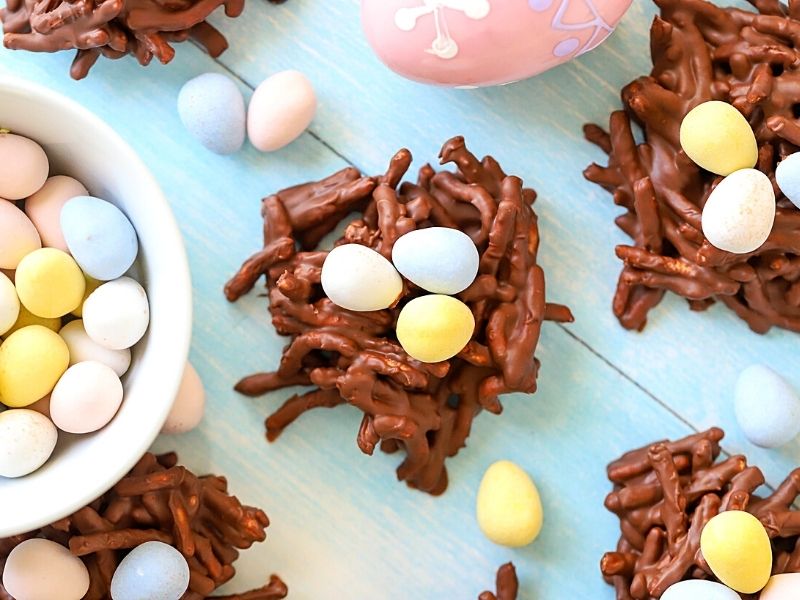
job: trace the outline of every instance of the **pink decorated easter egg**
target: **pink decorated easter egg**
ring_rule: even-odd
[[[507,83],[530,77],[554,67],[593,49],[608,37],[631,4],[632,0],[362,0],[362,22],[368,40],[384,63],[399,74],[417,81],[448,86],[487,86]]]

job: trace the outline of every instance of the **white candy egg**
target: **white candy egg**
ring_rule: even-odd
[[[13,282],[4,274],[0,272],[0,335],[2,335],[12,328],[16,322],[20,311],[20,303]]]
[[[56,428],[48,418],[36,411],[27,409],[11,409],[0,413],[0,477],[14,478],[23,476],[33,472],[43,465],[51,455],[56,445],[58,434]]]
[[[9,200],[18,200],[28,197],[40,189],[47,179],[49,168],[49,161],[43,149],[35,142],[27,138],[10,133],[0,133],[0,197]]]
[[[123,277],[106,283],[97,288],[86,300],[83,307],[84,327],[91,340],[107,348],[118,350],[131,347],[139,341],[146,331],[149,321],[149,307],[146,293],[139,283],[128,277]]]
[[[90,583],[90,577],[87,569],[81,559],[75,556],[65,547],[55,542],[39,538],[35,538],[23,542],[16,546],[8,556],[3,574],[3,586],[17,600],[80,600],[87,593]]]
[[[721,250],[739,254],[745,254],[757,250],[768,238],[774,223],[776,208],[775,194],[769,179],[765,174],[755,169],[742,169],[729,175],[719,183],[710,195],[703,209],[702,218],[702,226],[703,232],[710,243]]]
[[[111,368],[97,361],[84,361],[69,367],[56,384],[50,396],[50,414],[54,424],[60,429],[69,433],[83,434],[99,430],[111,421],[121,405],[123,397],[123,387],[119,378]]]
[[[56,248],[65,252],[69,252],[62,230],[60,222],[60,216],[61,210],[66,202],[74,197],[89,195],[86,189],[79,181],[67,176],[54,176],[47,179],[43,187],[25,200],[25,212],[33,223],[41,236],[42,246]]]
[[[194,367],[187,362],[176,398],[161,431],[162,434],[178,434],[187,432],[197,427],[203,418],[205,405],[205,392],[202,381]]]
[[[760,593],[759,600],[796,600],[800,595],[800,573],[790,573],[788,574],[773,575]]]
[[[13,203],[0,199],[0,268],[7,269],[16,269],[19,263],[25,256],[41,247],[40,237],[34,225],[26,215]]]
[[[796,437],[800,432],[800,395],[777,373],[764,365],[753,365],[743,370],[738,379],[735,391],[735,414],[740,427],[746,436],[752,443],[765,448],[774,448],[784,445]]]
[[[451,295],[459,293],[471,285],[477,274],[480,260],[477,248],[471,238],[460,230],[443,227],[434,227],[412,231],[402,236],[395,243],[392,254],[392,261],[399,272],[405,277],[421,288],[432,293]]]
[[[402,292],[403,284],[400,275],[391,263],[379,253],[365,246],[357,244],[345,244],[335,248],[328,254],[322,268],[321,281],[323,289],[332,302],[346,309],[356,311],[372,311],[386,309],[395,302]]]
[[[83,321],[79,319],[71,322],[60,329],[59,334],[66,343],[70,353],[70,366],[85,361],[97,361],[108,366],[120,377],[129,369],[131,361],[131,351],[127,348],[118,350],[106,348],[90,338],[85,330]]]
[[[264,80],[256,89],[250,100],[247,118],[247,133],[252,145],[262,151],[272,151],[280,149],[301,135],[313,120],[317,105],[316,96],[311,82],[301,72],[289,70],[277,73]]]
[[[741,597],[733,590],[719,583],[703,580],[688,580],[679,582],[669,587],[661,597],[661,600],[741,600]]]

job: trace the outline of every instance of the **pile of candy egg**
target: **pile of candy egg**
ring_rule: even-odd
[[[0,322],[0,408],[0,452],[0,477],[20,477],[35,471],[47,461],[55,447],[59,430],[80,435],[101,429],[115,416],[124,398],[121,378],[130,367],[132,347],[144,336],[149,323],[149,306],[145,291],[139,283],[126,275],[138,255],[138,241],[134,228],[122,211],[109,202],[90,196],[84,185],[67,176],[48,177],[50,166],[44,150],[30,139],[8,132],[0,134]]]
[[[474,316],[468,306],[453,296],[468,288],[477,276],[479,261],[477,248],[469,236],[459,230],[443,227],[431,227],[410,232],[400,237],[393,246],[391,262],[375,250],[358,244],[344,244],[333,249],[327,256],[322,268],[321,283],[326,294],[333,303],[345,309],[356,311],[375,311],[394,306],[402,294],[404,285],[401,275],[423,290],[432,293],[414,298],[401,309],[396,326],[396,335],[403,349],[414,359],[427,363],[445,361],[457,355],[470,342],[475,326]]]

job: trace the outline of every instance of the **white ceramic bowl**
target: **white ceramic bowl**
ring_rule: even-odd
[[[140,247],[136,270],[149,296],[151,319],[147,335],[134,347],[132,366],[124,378],[125,394],[121,409],[112,422],[98,433],[74,437],[59,431],[59,442],[51,459],[38,471],[19,479],[0,479],[0,537],[26,532],[62,518],[94,500],[117,482],[149,448],[166,418],[178,388],[187,357],[191,333],[191,286],[187,259],[180,232],[166,200],[154,178],[132,148],[105,123],[78,104],[45,88],[19,80],[0,78],[0,126],[33,139],[44,147],[50,160],[52,174],[70,175],[82,182],[92,194],[115,203],[128,215],[138,234]]]

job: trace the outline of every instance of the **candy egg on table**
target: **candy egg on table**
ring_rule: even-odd
[[[531,77],[572,59],[597,47],[608,37],[631,4],[631,0],[592,0],[577,2],[569,0],[525,0],[513,1],[468,0],[361,0],[362,25],[368,40],[380,59],[390,68],[404,77],[421,82],[450,86],[483,86],[503,84]]]
[[[17,321],[20,311],[20,303],[13,282],[4,274],[0,273],[0,336],[6,334],[14,325]]]
[[[25,212],[35,226],[41,237],[42,245],[46,247],[52,247],[67,252],[68,248],[61,229],[60,218],[61,209],[67,201],[74,197],[89,195],[86,189],[79,181],[67,176],[59,175],[48,178],[42,188],[25,200]]]
[[[543,523],[543,511],[539,493],[533,481],[525,471],[513,462],[506,460],[501,460],[491,465],[486,471],[481,481],[477,496],[476,511],[479,526],[488,539],[497,544],[510,547],[520,547],[528,545],[538,537]]]
[[[69,352],[66,344],[58,334],[40,325],[32,325],[16,331],[5,339],[0,347],[0,401],[7,406],[17,408],[28,406],[51,392],[56,383],[69,366]]]
[[[86,332],[93,341],[107,348],[119,350],[131,347],[141,339],[146,331],[149,321],[149,308],[146,292],[139,283],[127,276],[100,285],[84,302],[83,313],[83,324]]]
[[[800,396],[785,379],[768,367],[761,365],[752,365],[741,372],[736,384],[735,395],[735,412],[738,423],[745,435],[753,444],[767,448],[774,448],[784,445],[800,434]]]
[[[404,306],[399,315],[396,327],[397,338],[405,351],[412,357],[422,362],[433,363],[447,360],[460,352],[471,339],[475,326],[474,316],[467,305],[454,297],[442,295],[426,295],[414,299]]]
[[[0,132],[0,197],[9,200],[20,200],[33,194],[43,186],[48,176],[49,170],[49,161],[43,149],[35,142],[27,138],[9,132]]]
[[[35,538],[20,543],[8,555],[3,574],[3,586],[17,600],[80,600],[87,593],[90,583],[90,578],[88,570],[80,558],[73,555],[68,548],[50,540]]]
[[[157,541],[143,543],[136,547],[121,561],[112,578],[111,585],[111,595],[114,600],[151,600],[157,598],[161,600],[179,600],[188,588],[190,573],[187,561],[180,552],[171,546]]]
[[[21,260],[27,255],[41,247],[40,237],[34,225],[26,215],[13,203],[0,199],[0,268],[7,269],[16,269]]]
[[[403,289],[402,279],[393,265],[379,253],[365,246],[358,244],[344,244],[333,249],[327,256],[322,267],[321,282],[323,289],[332,302],[346,309],[356,311],[372,311],[385,309],[393,305],[401,294]]]
[[[719,583],[705,580],[686,580],[674,584],[667,589],[661,597],[661,600],[741,600],[741,596],[731,589]]]
[[[18,330],[31,325],[41,325],[57,333],[61,326],[61,318],[50,318],[40,317],[30,312],[24,305],[20,304],[20,309],[18,317],[14,325],[6,332],[6,336]]]
[[[230,77],[217,73],[205,73],[186,82],[180,90],[177,103],[179,116],[185,128],[198,142],[212,152],[223,155],[231,154],[242,148],[246,135],[246,116],[245,101],[239,88]]]
[[[205,405],[205,391],[201,380],[195,368],[187,361],[181,383],[171,410],[161,430],[161,434],[178,434],[187,432],[197,427],[203,418]]]
[[[800,573],[790,573],[786,574],[773,575],[761,592],[759,596],[759,600],[795,600],[800,597]]]
[[[426,291],[438,294],[457,294],[471,285],[477,274],[480,260],[478,250],[471,238],[460,230],[444,227],[432,227],[412,231],[398,238],[393,247],[392,254],[392,261],[397,270],[406,278]]]
[[[257,87],[250,100],[247,117],[247,134],[252,145],[260,151],[275,151],[287,145],[301,135],[310,124],[314,117],[317,105],[316,95],[313,86],[305,75],[297,71],[290,70],[277,73],[267,78]]]
[[[119,377],[108,365],[95,361],[84,361],[69,367],[56,384],[50,396],[50,413],[53,423],[60,429],[69,433],[84,434],[99,430],[111,421],[121,405],[123,397],[123,387]]]
[[[680,141],[682,149],[699,166],[713,173],[724,176],[743,169],[750,169],[757,164],[758,150],[754,132],[745,117],[731,104],[719,101],[709,101],[698,105],[685,116],[680,126]]]
[[[85,280],[80,268],[71,256],[55,248],[43,248],[26,255],[20,262],[16,271],[15,282],[20,301],[29,311],[38,316],[48,318],[57,318],[69,313],[80,305],[85,291]]]
[[[58,434],[55,426],[47,417],[34,410],[14,408],[0,412],[0,477],[15,478],[24,476],[33,472],[43,465],[50,457],[56,445]]]
[[[776,211],[776,201],[771,182],[765,174],[755,169],[741,169],[724,178],[710,194],[702,211],[702,231],[712,245],[724,251],[740,254],[752,252],[761,247],[770,235],[774,223]]]
[[[104,347],[91,339],[85,330],[83,321],[78,319],[68,323],[61,328],[59,334],[68,346],[70,357],[70,366],[87,361],[94,361],[102,363],[109,367],[120,377],[126,373],[131,363],[131,351],[127,348],[117,350]]]
[[[744,511],[733,510],[720,513],[711,519],[705,526],[701,534],[701,548],[702,554],[715,576],[725,585],[740,593],[753,594],[761,590],[767,583],[771,575],[772,563],[772,549],[766,529],[756,517]]]
[[[71,254],[84,272],[95,279],[105,281],[115,279],[123,275],[132,265],[138,253],[138,242],[135,230],[129,220],[121,210],[109,202],[90,196],[79,196],[69,200],[62,209],[60,218],[61,228]]]
[[[777,165],[775,175],[777,184],[783,193],[796,207],[800,208],[800,152],[795,152],[787,157]]]

